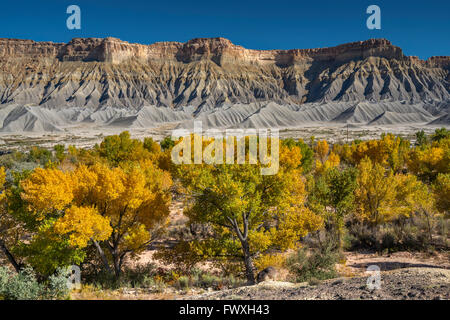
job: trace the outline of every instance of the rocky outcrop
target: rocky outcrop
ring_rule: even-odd
[[[157,60],[181,61],[187,63],[203,60],[211,60],[220,65],[225,63],[264,64],[276,64],[282,66],[287,66],[310,59],[317,61],[335,61],[340,62],[371,57],[383,57],[389,59],[403,59],[404,55],[399,47],[393,46],[387,39],[373,39],[350,43],[330,48],[281,50],[250,50],[234,44],[229,40],[222,38],[199,38],[190,40],[186,43],[170,42],[161,42],[149,45],[133,44],[114,38],[75,38],[66,44],[47,42],[37,42],[30,40],[6,39],[0,39],[0,57],[7,58],[24,57],[45,58],[57,58],[61,61],[82,61],[87,62],[91,61],[120,63],[133,58],[150,61]]]
[[[66,45],[62,47],[57,57],[60,61],[82,61],[87,62],[91,61],[106,62],[117,64],[132,59],[137,59],[143,61],[148,61],[153,60],[157,61],[166,59],[169,60],[174,60],[176,54],[181,47],[181,43],[171,42],[163,42],[150,45],[131,44],[115,38],[104,38],[106,39],[92,38],[85,39],[79,38],[75,38]]]
[[[375,39],[350,43],[330,48],[281,50],[252,50],[241,47],[224,38],[198,38],[185,43],[173,42],[160,42],[149,45],[133,44],[113,38],[76,38],[66,44],[26,40],[0,39],[0,103],[34,104],[46,107],[113,107],[137,108],[147,105],[172,107],[195,106],[197,112],[208,110],[224,104],[246,104],[260,102],[270,102],[298,105],[307,102],[396,101],[419,102],[450,101],[449,57],[432,57],[426,61],[404,55],[401,49],[385,39]]]
[[[427,64],[432,67],[444,68],[445,69],[449,70],[450,68],[450,56],[432,56],[427,60]]]
[[[43,58],[55,58],[63,47],[64,44],[55,43],[51,42],[36,42],[31,40],[27,40],[11,39],[0,38],[0,59],[4,60],[24,57]]]

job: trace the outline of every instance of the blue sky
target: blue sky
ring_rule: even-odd
[[[226,37],[234,43],[253,49],[281,49],[326,47],[371,38],[386,38],[402,48],[407,55],[416,55],[423,59],[433,55],[450,55],[450,0],[409,1],[403,0],[378,1],[372,0],[311,0],[305,1],[271,0],[231,0],[219,1],[179,0],[154,1],[120,0],[35,0],[3,1],[0,11],[0,37],[10,38],[31,39],[38,41],[66,42],[75,37],[102,37],[113,36],[127,41],[148,44],[159,41],[177,41],[184,42],[195,37]],[[80,5],[81,11],[81,30],[67,30],[66,25],[66,7],[72,4]],[[373,3],[381,8],[381,30],[370,30],[366,28],[366,8]]]

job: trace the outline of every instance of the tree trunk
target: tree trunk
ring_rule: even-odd
[[[4,253],[9,261],[13,266],[17,273],[21,272],[21,268],[20,264],[16,261],[14,257],[8,249],[5,244],[3,240],[0,240],[0,248]]]
[[[227,218],[230,222],[232,227],[236,233],[241,243],[242,249],[243,251],[246,276],[248,284],[251,285],[255,284],[254,270],[252,258],[248,241],[248,228],[249,224],[248,215],[243,213],[242,216],[244,229],[242,233],[236,220],[236,219]]]
[[[342,232],[340,228],[338,227],[336,231],[336,236],[337,238],[336,243],[336,247],[338,251],[342,251],[343,246],[342,239]]]
[[[430,219],[429,215],[425,212],[425,214],[427,222],[428,232],[430,244],[431,244],[433,240],[432,237],[432,231]]]
[[[121,266],[119,250],[118,251],[117,245],[113,245],[109,244],[108,248],[112,257],[114,270],[114,273],[116,280],[119,280],[121,272]]]
[[[250,252],[249,244],[247,239],[243,240],[245,241],[241,241],[244,257],[245,271],[248,284],[251,285],[255,284],[254,270],[252,258]]]
[[[93,242],[95,246],[96,247],[101,259],[106,271],[110,274],[112,274],[112,271],[110,267],[106,257],[103,250],[102,249],[98,242],[92,239]]]
[[[120,257],[116,252],[114,253],[113,254],[114,271],[116,279],[117,280],[119,280],[121,271],[120,261]]]
[[[343,249],[344,228],[344,224],[342,220],[339,217],[336,222],[336,228],[337,244],[337,248],[340,253]]]

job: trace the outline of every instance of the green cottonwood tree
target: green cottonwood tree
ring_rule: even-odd
[[[229,164],[209,165],[205,164],[180,166],[179,175],[188,192],[190,204],[185,213],[189,218],[191,223],[207,225],[212,228],[212,232],[204,239],[198,242],[198,246],[189,250],[195,250],[206,259],[219,252],[223,255],[236,256],[241,249],[241,258],[244,264],[247,281],[251,284],[255,283],[253,259],[273,248],[284,250],[291,248],[303,237],[309,232],[316,230],[322,225],[322,219],[304,206],[305,191],[301,172],[298,168],[301,158],[301,150],[297,145],[290,148],[283,146],[280,150],[280,168],[278,173],[274,175],[260,175],[260,165],[240,164]]]

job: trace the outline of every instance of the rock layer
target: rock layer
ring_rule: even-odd
[[[251,50],[232,44],[229,40],[222,38],[193,39],[185,43],[173,42],[162,42],[149,45],[133,44],[113,38],[76,38],[66,44],[26,40],[0,39],[0,103],[32,104],[50,108],[57,107],[123,107],[137,109],[146,105],[172,107],[195,106],[196,113],[226,104],[246,104],[260,102],[274,102],[280,104],[301,104],[306,102],[399,101],[403,100],[409,103],[445,101],[450,100],[450,57],[433,57],[425,61],[404,55],[401,49],[384,39],[374,39],[350,43],[331,48],[280,50]]]

